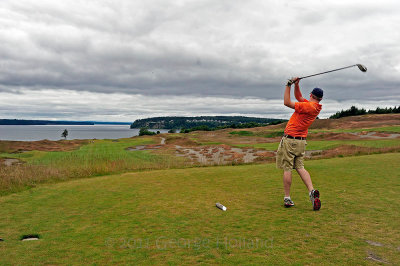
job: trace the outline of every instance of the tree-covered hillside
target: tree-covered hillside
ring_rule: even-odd
[[[396,113],[400,113],[400,106],[397,107],[383,108],[378,107],[374,110],[367,110],[363,108],[360,109],[355,106],[351,106],[351,108],[344,110],[339,111],[333,115],[332,115],[328,118],[333,119],[337,119],[342,117],[353,116],[369,114],[385,114]]]
[[[238,125],[248,123],[254,123],[266,125],[266,124],[275,123],[282,121],[281,119],[263,118],[250,117],[238,116],[210,116],[188,117],[175,117],[169,116],[167,117],[158,117],[142,119],[137,120],[131,124],[131,128],[141,128],[146,127],[152,129],[179,129],[184,128],[189,129],[194,127],[203,126],[207,126],[212,128],[230,125]]]

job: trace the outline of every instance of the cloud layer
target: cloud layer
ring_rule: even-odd
[[[73,99],[77,95],[88,95],[85,103],[90,111],[87,116],[112,115],[97,109],[99,102],[90,102],[91,97],[102,99],[103,95],[108,95],[107,105],[118,114],[120,98],[140,99],[143,109],[146,105],[159,107],[155,113],[168,115],[177,110],[190,116],[199,112],[195,107],[208,114],[269,114],[266,116],[281,116],[285,111],[267,108],[261,112],[256,102],[268,103],[281,102],[283,85],[288,77],[301,76],[357,63],[364,63],[369,69],[365,74],[354,68],[304,80],[302,84],[306,95],[312,87],[318,86],[324,88],[326,97],[331,103],[343,101],[361,105],[377,101],[399,102],[400,66],[400,35],[397,29],[400,24],[400,4],[396,1],[316,1],[150,1],[54,1],[50,0],[30,1],[12,1],[2,0],[0,4],[0,92],[16,100],[21,94],[31,99],[46,92],[50,95],[60,93],[66,98],[59,106],[67,110],[71,105],[66,99]],[[42,110],[31,115],[60,118],[50,105],[43,104],[23,111]],[[142,116],[142,109],[126,105],[127,110],[120,110],[120,115]],[[2,101],[3,114],[22,107],[15,101]],[[221,110],[209,107],[211,99],[216,99]],[[181,101],[176,99],[183,99],[187,109],[183,109]]]
[[[288,119],[292,113],[291,109],[284,107],[282,99],[240,98],[221,97],[209,96],[205,97],[189,96],[180,96],[158,97],[134,94],[81,92],[64,90],[25,90],[19,93],[5,92],[0,93],[0,112],[3,118],[48,119],[92,121],[118,121],[131,122],[136,119],[160,116],[168,116],[219,115],[243,115],[255,117],[270,117]],[[355,104],[352,100],[344,101],[324,100],[323,110],[320,117],[325,118],[341,109],[346,109]],[[367,109],[374,109],[378,106],[384,107],[398,105],[396,100],[388,101],[367,101],[357,105]]]

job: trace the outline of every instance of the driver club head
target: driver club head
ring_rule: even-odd
[[[367,69],[364,65],[360,64],[356,64],[356,66],[361,70],[359,71],[366,72],[367,72]]]

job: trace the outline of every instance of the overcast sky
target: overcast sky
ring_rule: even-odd
[[[185,116],[206,115],[239,115],[281,118],[290,118],[291,110],[283,106],[284,85],[289,77],[307,75],[345,66],[361,63],[368,67],[368,73],[363,73],[353,68],[303,80],[300,85],[306,98],[315,86],[325,90],[321,117],[327,117],[337,111],[354,105],[366,108],[400,105],[400,1],[350,0],[322,1],[314,0],[282,1],[259,1],[211,0],[186,1],[150,0],[142,1],[114,0],[91,1],[29,0],[0,0],[0,118],[117,121],[133,121],[138,118],[173,115]]]

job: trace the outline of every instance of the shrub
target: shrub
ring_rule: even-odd
[[[141,128],[140,127],[139,136],[148,135],[155,135],[158,133],[153,132],[148,130],[148,128]]]

